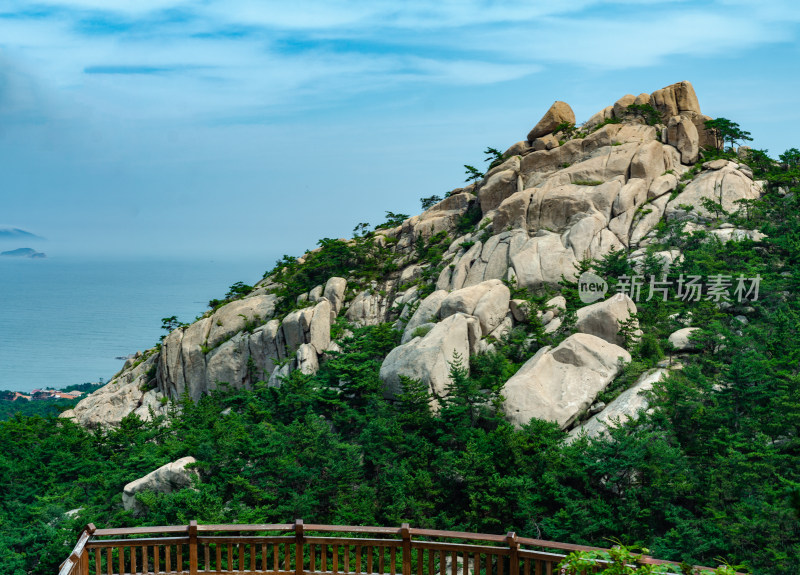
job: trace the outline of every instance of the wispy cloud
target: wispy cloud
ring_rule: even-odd
[[[487,0],[391,1],[310,0],[293,4],[268,0],[138,0],[41,0],[35,3],[11,0],[0,11],[0,47],[9,59],[46,84],[65,89],[100,108],[114,100],[108,95],[131,89],[124,98],[126,109],[138,99],[151,115],[159,112],[151,104],[161,101],[163,114],[229,115],[231,105],[256,110],[282,103],[295,108],[324,105],[363,92],[409,88],[422,84],[459,86],[497,83],[522,78],[557,65],[567,64],[588,69],[621,69],[653,65],[675,55],[701,56],[741,51],[763,44],[795,39],[795,22],[800,21],[800,5],[784,0],[744,7],[741,0],[720,0],[700,4],[683,0],[577,0],[572,2],[507,4]],[[151,77],[149,81],[126,86],[124,77]],[[97,81],[103,76],[119,77],[123,85]],[[182,106],[169,105],[179,99]]]

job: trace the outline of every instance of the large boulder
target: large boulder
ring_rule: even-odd
[[[620,327],[622,323],[630,320],[631,315],[637,312],[636,306],[632,299],[626,294],[617,294],[606,300],[585,306],[576,311],[577,319],[575,326],[576,331],[593,335],[617,345],[624,345],[624,339],[620,333]]]
[[[678,330],[670,335],[668,339],[669,342],[673,347],[675,351],[691,351],[696,349],[696,344],[691,341],[691,336],[700,329],[696,327],[687,327]]]
[[[604,409],[585,422],[577,426],[570,431],[568,440],[572,441],[582,434],[586,434],[590,437],[597,437],[608,430],[610,426],[622,424],[627,420],[635,418],[642,412],[648,409],[649,405],[645,394],[652,389],[654,384],[659,381],[669,373],[667,369],[653,369],[639,377],[632,387],[623,392]]]
[[[475,316],[479,319],[483,335],[487,335],[500,325],[508,311],[510,296],[510,289],[499,280],[494,279],[454,291],[441,301],[440,317],[445,318],[456,313],[462,313]]]
[[[530,132],[527,138],[528,142],[532,142],[537,138],[553,132],[558,125],[565,123],[575,124],[575,115],[569,104],[562,101],[555,101],[542,118]]]
[[[650,104],[657,109],[661,113],[663,118],[668,118],[677,115],[682,112],[692,112],[696,114],[701,114],[699,103],[695,92],[691,83],[687,81],[682,81],[663,88],[652,93],[650,99]]]
[[[495,331],[504,320],[509,310],[510,294],[509,288],[498,280],[488,280],[491,282],[496,282],[490,290],[482,296],[475,307],[473,314],[479,320],[483,335],[488,335]]]
[[[195,457],[184,457],[173,462],[164,465],[142,477],[125,485],[122,496],[123,505],[126,510],[133,510],[135,515],[140,515],[146,510],[136,499],[136,494],[145,491],[151,491],[161,493],[169,493],[183,489],[191,485],[192,478],[197,477],[195,470],[187,469],[188,465],[196,463]]]
[[[514,424],[520,426],[525,424],[532,418],[556,422],[563,429],[568,428],[578,415],[588,408],[600,392],[605,389],[619,372],[623,363],[630,362],[631,356],[627,351],[598,337],[587,334],[573,334],[555,348],[545,347],[525,363],[515,375],[506,382],[503,392],[506,399],[504,406],[505,413]]]
[[[380,376],[384,383],[386,397],[394,397],[402,391],[401,376],[417,379],[427,384],[434,395],[444,395],[450,382],[450,368],[453,361],[460,360],[464,367],[468,367],[469,355],[475,351],[480,340],[481,329],[477,319],[460,313],[448,317],[437,324],[423,337],[415,337],[410,341],[395,348],[388,354],[380,368]]]

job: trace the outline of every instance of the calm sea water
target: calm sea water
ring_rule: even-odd
[[[268,266],[257,262],[212,260],[150,261],[138,260],[116,261],[95,259],[55,258],[40,260],[0,258],[0,389],[25,391],[48,386],[57,388],[72,384],[108,379],[120,369],[124,361],[114,358],[152,347],[162,334],[161,318],[177,315],[179,320],[189,322],[206,310],[209,299],[222,297],[233,282],[255,283]]]

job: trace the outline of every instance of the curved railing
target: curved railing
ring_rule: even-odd
[[[96,529],[91,523],[82,532],[71,555],[61,566],[59,575],[119,575],[140,573],[194,575],[372,575],[551,575],[559,572],[558,564],[572,551],[602,551],[598,548],[520,537],[513,532],[503,535],[480,534],[412,528],[407,523],[398,528],[304,524],[301,519],[292,524],[221,525],[199,525],[193,520],[189,525],[106,529]],[[671,563],[643,556],[642,562],[650,564]]]

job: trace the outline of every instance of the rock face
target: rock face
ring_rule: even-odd
[[[622,348],[589,334],[573,334],[555,348],[545,347],[523,365],[517,373],[505,383],[504,394],[506,400],[504,408],[509,419],[518,426],[526,423],[532,418],[554,421],[563,429],[567,428],[581,412],[587,409],[598,395],[613,379],[620,370],[620,361],[629,362],[631,358],[629,353]]]
[[[567,102],[555,101],[550,108],[536,125],[529,133],[527,138],[528,142],[532,142],[537,138],[552,133],[559,124],[566,122],[575,125],[575,116],[573,111]]]
[[[638,414],[648,409],[649,405],[644,393],[652,389],[654,383],[658,382],[668,374],[668,369],[656,369],[643,374],[632,387],[623,392],[599,413],[593,416],[588,420],[572,429],[569,434],[569,441],[574,440],[582,434],[586,434],[590,437],[597,437],[603,433],[612,425],[618,425],[629,419],[635,418]]]
[[[402,391],[400,375],[417,379],[427,384],[434,395],[444,395],[450,380],[450,366],[456,359],[460,358],[464,367],[468,366],[467,360],[471,352],[477,350],[477,343],[480,339],[481,328],[477,319],[462,313],[456,313],[437,323],[424,337],[417,337],[393,349],[384,360],[380,370],[380,377],[384,382],[387,397],[393,397]]]
[[[156,416],[165,413],[167,406],[167,398],[155,387],[156,383],[153,373],[159,354],[151,354],[145,361],[114,378],[106,385],[80,401],[74,409],[63,412],[60,417],[73,419],[78,423],[86,427],[101,427],[118,426],[123,418],[133,413],[145,421],[151,420],[151,410]]]
[[[126,510],[133,510],[136,515],[141,515],[147,509],[136,500],[135,495],[140,492],[151,491],[162,493],[168,493],[186,488],[191,485],[192,478],[197,477],[197,473],[186,466],[196,462],[195,457],[185,457],[173,462],[169,463],[126,485],[122,493],[123,505]]]
[[[577,319],[575,327],[576,331],[596,336],[616,345],[623,345],[624,339],[620,333],[620,324],[630,319],[631,315],[637,312],[636,305],[630,297],[624,294],[617,294],[606,300],[583,307],[577,310]]]

